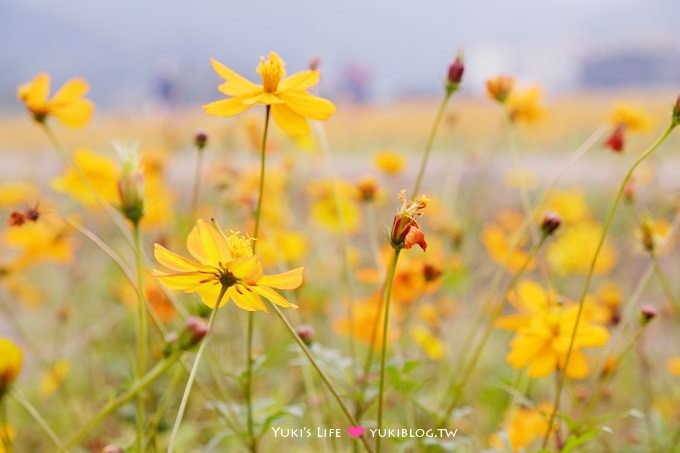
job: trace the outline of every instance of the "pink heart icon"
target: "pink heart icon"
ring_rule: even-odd
[[[349,426],[347,429],[348,434],[352,437],[357,438],[361,437],[364,433],[365,431],[365,427],[361,426]]]

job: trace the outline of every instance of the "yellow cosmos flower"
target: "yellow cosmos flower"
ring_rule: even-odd
[[[404,156],[394,151],[386,149],[376,152],[373,158],[375,166],[381,171],[389,175],[395,175],[400,173],[405,169],[406,160]]]
[[[529,323],[518,331],[511,343],[511,349],[506,358],[508,363],[515,368],[527,368],[527,376],[532,377],[544,377],[549,375],[557,369],[563,368],[576,318],[578,307],[573,304],[552,307],[544,312],[532,317]],[[608,331],[603,327],[590,322],[584,317],[579,324],[576,334],[572,352],[568,366],[565,371],[566,376],[577,379],[587,377],[589,370],[582,348],[602,346],[607,343],[609,336]]]
[[[66,126],[75,128],[85,126],[92,117],[94,110],[94,105],[90,100],[83,98],[89,90],[87,82],[82,79],[77,78],[67,81],[55,94],[51,99],[49,98],[50,86],[50,76],[46,73],[39,73],[32,81],[20,86],[17,91],[17,96],[25,105],[36,121],[42,122],[49,116],[53,116]]]
[[[205,105],[204,110],[210,115],[226,117],[235,115],[258,104],[270,106],[272,117],[275,123],[288,134],[296,136],[309,134],[310,128],[307,118],[326,121],[335,111],[335,106],[330,101],[310,94],[307,90],[319,82],[319,70],[305,70],[286,78],[285,62],[274,52],[270,52],[268,58],[262,57],[257,71],[262,80],[262,84],[256,84],[246,79],[216,60],[211,60],[212,66],[216,73],[225,80],[217,89],[230,98]]]
[[[503,266],[511,272],[515,272],[519,270],[528,257],[528,252],[523,249],[527,244],[527,239],[523,238],[520,242],[519,247],[512,248],[514,236],[519,229],[523,221],[523,217],[516,212],[504,210],[499,213],[496,221],[484,227],[482,232],[481,239],[486,249],[492,260],[498,264]],[[532,259],[526,270],[532,270],[535,264]]]
[[[443,344],[436,336],[432,334],[430,330],[422,326],[416,326],[411,331],[411,336],[416,344],[422,349],[426,356],[432,360],[439,361],[444,357],[444,348]]]
[[[20,372],[23,364],[23,355],[21,349],[14,343],[8,339],[0,337],[0,398],[6,392],[8,388],[16,378]]]
[[[303,268],[301,267],[283,273],[271,275],[263,275],[262,265],[258,257],[253,254],[252,240],[238,233],[232,233],[226,236],[217,226],[199,219],[187,238],[187,249],[195,260],[187,259],[168,250],[159,244],[155,244],[154,253],[157,261],[170,271],[154,270],[154,276],[169,288],[190,293],[198,293],[204,303],[214,309],[222,288],[226,289],[225,295],[220,303],[220,307],[232,299],[239,308],[249,311],[268,311],[261,298],[262,297],[282,307],[298,308],[273,289],[294,289],[300,286],[303,280]]]
[[[492,447],[505,451],[508,443],[513,453],[523,451],[535,441],[543,436],[548,426],[548,418],[553,406],[549,402],[545,402],[535,407],[515,407],[511,409],[504,425],[504,436],[497,434],[492,437],[491,444]]]
[[[576,224],[590,217],[590,211],[583,190],[579,189],[569,189],[565,190],[552,190],[543,204],[540,210],[541,212],[552,211],[558,214],[565,226]]]
[[[18,254],[13,263],[17,268],[22,268],[28,265],[49,262],[64,264],[72,261],[74,254],[74,243],[72,238],[69,234],[70,230],[62,220],[54,216],[42,215],[37,222],[28,222],[21,226],[8,228],[4,233],[4,241],[8,246],[18,249]]]
[[[561,275],[578,274],[586,274],[589,270],[591,262],[601,234],[602,228],[599,224],[593,221],[585,221],[564,229],[547,247],[546,256],[552,270]],[[594,270],[595,275],[602,275],[608,273],[616,263],[616,254],[614,248],[607,240],[603,245]]]
[[[513,306],[519,311],[519,313],[500,317],[493,323],[496,327],[507,330],[516,331],[530,323],[533,317],[547,312],[549,308],[556,305],[558,301],[558,296],[556,292],[552,290],[545,291],[542,286],[533,280],[522,280],[517,284],[515,289],[512,293],[508,295],[508,299]]]
[[[667,366],[668,371],[673,375],[678,376],[680,376],[680,356],[675,356],[677,357],[673,357],[668,361]]]
[[[39,390],[42,397],[46,399],[54,395],[59,389],[70,372],[70,362],[65,359],[59,359],[45,370],[40,382]]]
[[[7,182],[5,183],[0,183],[0,208],[9,207],[14,207],[21,204],[34,203],[38,196],[38,189],[34,185],[22,182]]]
[[[311,185],[309,190],[314,198],[314,201],[310,207],[310,216],[317,225],[333,232],[340,232],[343,225],[347,233],[353,233],[357,231],[361,221],[361,210],[356,200],[356,187],[347,182],[343,181],[321,181]],[[336,201],[336,189],[338,198]],[[332,185],[337,184],[335,189]]]
[[[518,91],[514,90],[510,92],[505,103],[509,115],[513,122],[521,122],[531,124],[538,122],[545,115],[545,111],[541,104],[541,100],[542,94],[540,88],[535,86],[526,91]]]
[[[626,131],[639,132],[644,132],[650,130],[653,122],[651,118],[643,109],[626,103],[620,102],[615,105],[610,112],[609,119],[614,126],[621,126],[625,127]]]

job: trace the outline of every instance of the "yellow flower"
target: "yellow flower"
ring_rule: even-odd
[[[516,331],[530,323],[533,317],[547,312],[549,308],[556,305],[558,301],[558,297],[557,293],[551,290],[545,291],[541,285],[532,280],[522,280],[516,286],[513,292],[508,295],[508,300],[520,313],[499,317],[493,324],[499,328],[512,331]]]
[[[21,204],[34,203],[38,196],[38,189],[33,185],[21,182],[8,182],[0,184],[0,208],[5,207],[13,207]]]
[[[524,92],[519,92],[515,90],[511,91],[506,100],[505,105],[512,121],[515,122],[523,122],[528,124],[532,124],[540,120],[545,114],[544,108],[540,105],[541,99],[541,90],[535,86]]]
[[[332,181],[322,181],[309,188],[315,198],[310,208],[310,217],[320,226],[330,231],[337,232],[344,226],[346,232],[351,233],[355,232],[359,226],[361,218],[361,211],[356,199],[356,188],[347,182],[341,181],[335,182],[336,186],[334,189]],[[336,189],[338,199],[336,200]]]
[[[50,76],[46,73],[39,73],[32,81],[20,86],[17,91],[17,97],[23,102],[36,121],[42,122],[49,116],[54,116],[64,125],[70,127],[82,127],[88,123],[94,111],[94,104],[89,100],[84,98],[89,89],[87,82],[78,78],[69,80],[49,100],[50,84]]]
[[[97,154],[86,148],[78,148],[73,155],[73,160],[80,172],[73,168],[69,168],[59,177],[52,181],[52,188],[59,192],[68,194],[76,200],[91,207],[96,206],[97,198],[93,192],[97,193],[102,200],[112,204],[117,203],[119,199],[117,184],[119,172],[113,160]],[[87,181],[82,181],[81,172],[84,177]]]
[[[602,226],[592,221],[585,221],[566,228],[547,247],[546,256],[552,270],[561,275],[576,274],[585,274],[589,271],[590,265],[602,231]],[[609,242],[605,242],[603,246],[594,270],[596,275],[606,274],[616,265],[616,252]]]
[[[23,362],[23,355],[21,349],[13,342],[5,338],[0,338],[0,399],[8,388],[17,377],[21,370]]]
[[[509,445],[513,453],[519,452],[530,446],[534,441],[541,438],[544,434],[548,426],[548,418],[552,408],[552,404],[545,402],[536,407],[515,407],[511,409],[504,425],[505,436],[507,440],[503,439],[497,434],[492,437],[491,444],[494,448],[505,450],[505,442],[509,443]]]
[[[513,78],[506,76],[500,75],[495,78],[487,80],[486,84],[487,92],[490,98],[500,103],[505,103],[505,102],[512,91],[513,90],[514,82]]]
[[[4,445],[3,439],[8,439],[11,445],[14,440],[15,436],[15,431],[13,427],[9,425],[0,425],[0,453],[8,453],[12,450],[7,450]]]
[[[652,120],[650,116],[640,108],[621,102],[615,105],[610,113],[609,119],[614,126],[623,126],[627,131],[640,132],[644,132],[650,130],[652,125]]]
[[[289,135],[305,135],[309,133],[310,127],[307,118],[318,120],[327,120],[335,111],[335,106],[330,101],[310,94],[307,90],[319,82],[319,70],[305,70],[286,78],[285,63],[275,52],[270,52],[267,59],[262,57],[257,71],[262,80],[262,84],[256,84],[244,78],[215,59],[210,60],[216,73],[225,80],[217,89],[230,98],[205,105],[204,110],[210,115],[227,117],[235,115],[257,104],[271,106],[271,114],[275,123]]]
[[[345,315],[336,319],[333,325],[335,330],[340,333],[347,334],[360,341],[370,344],[372,340],[376,340],[373,344],[374,349],[379,350],[381,346],[381,340],[383,333],[383,322],[375,322],[381,320],[380,299],[381,295],[379,291],[365,298],[355,301],[353,309],[353,314],[352,325]],[[388,342],[391,343],[400,337],[398,320],[402,317],[399,307],[395,307],[394,313],[390,313],[388,332]],[[375,335],[372,331],[377,328]]]
[[[216,226],[199,219],[187,238],[187,249],[196,261],[191,260],[171,252],[159,244],[155,244],[154,251],[157,262],[171,271],[154,270],[154,274],[163,284],[172,289],[191,293],[196,292],[207,306],[215,308],[218,296],[222,288],[226,289],[225,297],[220,302],[220,307],[232,299],[239,308],[249,311],[267,310],[260,296],[279,306],[297,308],[273,289],[295,289],[302,284],[304,268],[300,267],[283,273],[271,275],[263,275],[262,265],[258,257],[253,254],[251,239],[233,231],[227,236]]]
[[[57,392],[68,375],[70,371],[70,362],[65,359],[60,359],[46,369],[40,381],[39,391],[42,397],[47,399],[54,395]]]
[[[392,150],[384,149],[386,150],[381,150],[375,153],[374,158],[374,165],[380,170],[389,175],[395,175],[400,173],[404,170],[406,161],[404,156]]]
[[[514,236],[521,226],[523,219],[521,215],[512,211],[501,211],[497,217],[497,221],[484,227],[482,232],[481,239],[488,253],[493,261],[503,266],[511,272],[517,272],[528,258],[528,252],[521,248],[527,245],[527,239],[523,238],[518,245],[518,247],[512,248]],[[535,264],[532,259],[526,270],[531,270]]]
[[[418,325],[411,330],[411,336],[416,344],[421,348],[428,358],[432,360],[438,361],[442,359],[444,355],[444,348],[443,343],[426,328]]]
[[[565,226],[576,224],[590,217],[590,211],[585,198],[584,192],[579,189],[571,189],[567,190],[557,190],[551,191],[543,205],[541,211],[552,211],[558,214]]]
[[[680,376],[680,356],[676,356],[668,360],[667,364],[667,368],[669,372],[673,375],[678,376]]]
[[[527,368],[527,376],[532,377],[544,377],[550,375],[555,370],[563,367],[565,361],[577,315],[578,308],[575,304],[554,306],[544,312],[534,315],[528,324],[521,328],[511,342],[511,349],[506,358],[509,364],[515,368]],[[602,346],[608,341],[609,335],[607,330],[603,327],[590,322],[584,316],[579,324],[576,334],[572,352],[565,374],[571,378],[583,378],[588,375],[589,369],[582,348]]]
[[[159,320],[165,323],[168,323],[174,320],[177,314],[172,304],[168,299],[166,295],[156,281],[149,275],[144,278],[144,290],[145,296],[151,308],[158,317]],[[127,280],[120,282],[116,292],[120,300],[129,307],[133,308],[137,306],[138,298],[135,288],[131,286]]]
[[[74,245],[68,229],[64,222],[55,216],[41,215],[39,220],[35,222],[28,222],[21,226],[8,228],[4,233],[4,240],[6,244],[19,250],[19,254],[14,261],[14,265],[19,268],[32,264],[36,264],[45,262],[66,263],[73,259],[74,251]]]

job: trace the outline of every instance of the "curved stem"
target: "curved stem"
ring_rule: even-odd
[[[319,375],[321,379],[336,400],[347,420],[351,426],[357,426],[357,422],[343,401],[335,387],[330,380],[330,379],[317,363],[309,349],[300,338],[293,327],[277,305],[272,304],[274,311],[297,343],[307,358]],[[365,437],[363,434],[360,439],[366,450],[370,453],[373,452]]]
[[[377,429],[381,430],[383,421],[383,408],[384,386],[386,358],[388,336],[389,316],[392,290],[399,256],[401,251],[401,247],[395,248],[391,262],[388,268],[388,272],[385,283],[384,300],[384,313],[382,339],[381,362],[378,399]],[[381,435],[376,436],[376,452],[380,453],[381,449]]]
[[[584,306],[585,300],[589,291],[596,264],[613,219],[615,213],[622,198],[626,187],[636,168],[647,158],[654,153],[670,134],[676,125],[673,121],[653,144],[638,157],[631,166],[625,175],[620,185],[615,198],[610,208],[593,257],[591,261],[589,269],[579,300],[578,309],[565,359],[563,365],[558,371],[559,380],[553,407],[544,436],[542,444],[542,448],[546,448],[552,430],[556,415],[559,409],[559,404],[565,381],[564,376],[564,372],[567,368],[572,354],[577,330],[578,329]]]
[[[55,447],[62,448],[62,442],[36,408],[21,394],[15,390],[9,393],[9,395],[14,401],[30,415],[51,441]]]
[[[137,279],[136,283],[137,303],[137,363],[136,378],[140,380],[146,371],[148,331],[146,311],[147,311],[143,280],[144,276],[144,271],[142,257],[141,231],[139,222],[135,222],[133,232],[135,251]],[[136,428],[137,432],[135,444],[138,451],[143,451],[144,441],[145,407],[144,395],[141,392],[136,399]]]
[[[173,354],[158,362],[142,379],[135,382],[133,386],[121,395],[108,403],[96,414],[76,433],[65,441],[59,450],[60,453],[63,453],[83,440],[90,431],[95,428],[109,416],[131,400],[140,392],[142,391],[167,371],[179,358],[183,351],[177,349]]]
[[[440,104],[428,137],[418,173],[411,194],[410,199],[414,199],[418,195],[421,188],[422,182],[432,148],[435,136],[445,112],[447,104],[453,93],[453,92],[447,90]]]
[[[185,387],[175,420],[169,441],[167,452],[170,453],[174,450],[174,446],[176,438],[188,401],[189,396],[195,379],[199,364],[208,342],[208,336],[211,332],[222,299],[228,288],[222,284],[222,287],[210,316],[208,324],[206,337],[202,340],[192,366],[187,383]]]

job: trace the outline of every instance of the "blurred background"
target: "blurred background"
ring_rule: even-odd
[[[513,74],[519,81],[539,81],[548,94],[557,94],[577,91],[664,88],[680,82],[680,3],[676,0],[577,0],[540,2],[532,0],[462,2],[443,0],[416,3],[403,0],[347,0],[340,2],[316,2],[299,0],[231,2],[220,0],[185,1],[85,0],[1,0],[0,5],[0,106],[4,115],[22,110],[15,98],[15,87],[41,71],[49,71],[57,83],[79,74],[91,82],[91,97],[101,109],[132,109],[194,105],[214,99],[216,79],[208,63],[210,57],[218,58],[249,77],[255,77],[257,57],[276,49],[288,63],[290,71],[302,69],[313,56],[320,56],[324,78],[321,90],[333,99],[369,103],[439,95],[446,67],[458,49],[464,49],[467,63],[464,90],[470,94],[482,94],[484,80],[499,73]]]

